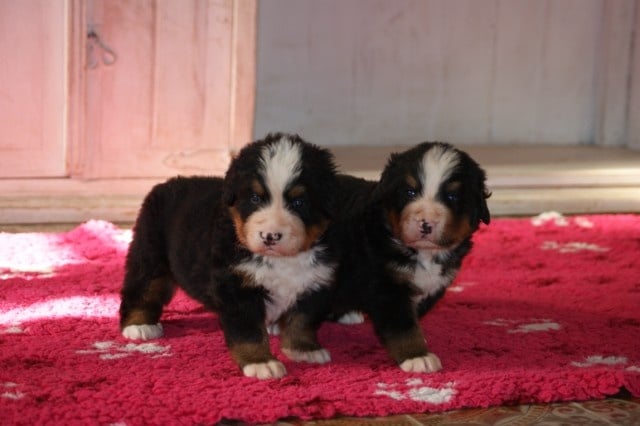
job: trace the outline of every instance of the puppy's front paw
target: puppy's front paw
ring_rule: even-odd
[[[441,362],[435,354],[431,353],[427,353],[425,356],[408,359],[404,361],[400,364],[400,368],[405,372],[420,373],[427,373],[439,371],[442,367]]]
[[[325,349],[320,349],[312,351],[300,351],[286,348],[282,348],[282,352],[290,359],[294,361],[301,362],[315,363],[322,364],[329,362],[331,360],[330,353]]]
[[[262,380],[274,378],[281,378],[287,374],[285,366],[280,362],[276,360],[271,360],[265,363],[258,363],[248,364],[243,367],[243,374],[248,377],[254,377]]]
[[[360,324],[364,322],[365,320],[364,316],[361,312],[357,311],[351,311],[338,318],[337,321],[338,323],[343,324],[349,325],[354,324]]]
[[[122,333],[123,337],[134,340],[146,340],[158,338],[163,335],[163,329],[161,323],[154,324],[130,325],[123,328]]]

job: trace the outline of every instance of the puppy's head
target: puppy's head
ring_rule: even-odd
[[[335,186],[335,168],[331,154],[326,150],[305,141],[296,135],[277,133],[268,135],[265,139],[254,142],[243,148],[232,162],[225,177],[225,197],[235,228],[238,240],[253,253],[268,256],[292,256],[309,249],[325,231],[333,215],[333,190]]]
[[[382,174],[376,193],[379,201],[385,210],[394,237],[407,246],[417,250],[450,250],[470,236],[478,227],[480,221],[489,224],[490,214],[487,207],[486,200],[490,195],[485,185],[486,174],[469,155],[445,143],[430,143],[426,142],[402,153],[392,155]]]

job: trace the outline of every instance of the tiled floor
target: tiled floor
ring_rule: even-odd
[[[397,415],[388,417],[366,418],[345,417],[325,420],[311,421],[303,421],[294,419],[284,420],[264,426],[437,426],[459,426],[463,425],[478,426],[555,426],[574,425],[607,426],[615,425],[624,426],[635,426],[640,425],[640,399],[633,399],[623,396],[597,401],[558,403],[541,405],[528,405],[459,410],[436,414],[419,414]],[[245,426],[243,422],[223,421],[218,426]]]
[[[622,395],[621,396],[600,401],[561,403],[542,405],[529,405],[460,410],[436,414],[423,414],[401,415],[379,418],[341,418],[318,421],[282,421],[272,424],[278,426],[383,426],[449,426],[458,425],[487,426],[491,425],[510,426],[559,425],[629,425],[640,425],[640,399],[630,399]],[[242,423],[222,423],[221,426],[231,425],[240,426]]]

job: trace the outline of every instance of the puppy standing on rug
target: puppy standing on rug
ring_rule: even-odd
[[[337,283],[334,314],[338,316],[350,311],[362,311],[368,315],[381,342],[405,372],[432,372],[441,369],[441,362],[437,356],[429,351],[418,321],[442,296],[456,275],[463,259],[472,247],[471,237],[481,222],[488,224],[491,218],[485,201],[490,195],[485,185],[485,173],[469,155],[446,143],[423,143],[407,151],[391,156],[378,183],[347,176],[339,176],[339,203],[342,213],[330,230],[330,241],[339,254],[340,263],[336,273]]]
[[[323,309],[321,292],[333,281],[334,263],[323,241],[323,236],[333,214],[335,178],[335,169],[330,152],[304,141],[299,136],[277,133],[244,147],[232,162],[224,179],[212,177],[177,177],[157,186],[146,196],[134,228],[134,235],[126,260],[126,271],[121,295],[120,326],[124,337],[132,339],[150,339],[160,337],[163,331],[159,322],[163,308],[172,298],[176,283],[207,308],[218,313],[226,343],[233,358],[245,375],[262,379],[283,377],[286,373],[284,365],[272,356],[266,325],[280,323],[282,350],[290,359],[322,363],[329,361],[329,353],[318,344],[316,333],[321,321],[309,321],[316,309]]]

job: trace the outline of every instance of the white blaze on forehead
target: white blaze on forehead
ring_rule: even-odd
[[[419,175],[423,188],[423,196],[431,199],[435,198],[441,183],[450,177],[453,171],[460,161],[458,153],[454,150],[439,145],[435,145],[424,154],[420,166]]]
[[[286,188],[293,180],[297,178],[301,171],[301,150],[299,145],[294,143],[285,136],[278,141],[268,146],[264,147],[262,151],[260,164],[261,170],[265,184],[272,198],[272,202],[281,198]]]

